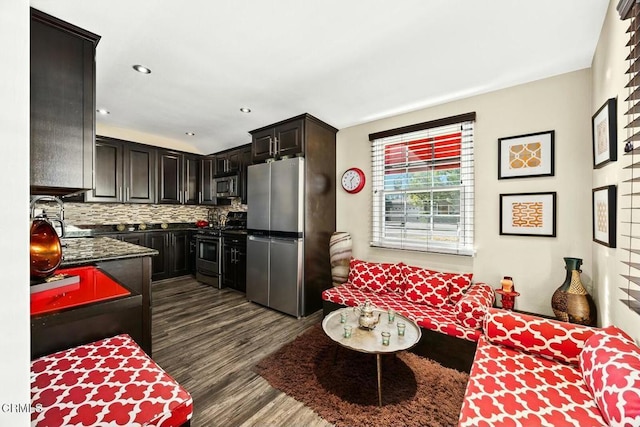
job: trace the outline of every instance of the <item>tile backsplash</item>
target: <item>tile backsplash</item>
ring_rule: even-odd
[[[199,220],[207,220],[209,211],[213,210],[218,214],[225,214],[229,211],[246,211],[246,205],[240,204],[240,199],[233,199],[231,205],[217,206],[199,206],[195,205],[141,204],[93,203],[74,203],[70,202],[64,203],[64,217],[66,225],[102,225],[135,224],[144,223],[149,224],[164,223],[194,223]],[[43,208],[46,212],[57,213],[56,204],[38,203],[37,208]]]

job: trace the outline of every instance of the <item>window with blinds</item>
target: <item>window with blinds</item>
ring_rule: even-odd
[[[372,246],[388,248],[466,255],[473,255],[474,217],[474,186],[473,135],[475,112],[390,130],[368,135],[372,143]]]
[[[626,99],[628,109],[625,114],[627,118],[625,146],[625,160],[629,164],[623,168],[630,174],[630,178],[623,181],[624,187],[622,194],[624,202],[621,212],[622,238],[628,242],[621,247],[628,254],[623,261],[625,271],[622,275],[625,281],[624,285],[620,288],[626,296],[621,302],[640,315],[640,264],[639,260],[640,250],[640,191],[637,187],[640,180],[640,161],[637,157],[640,153],[640,128],[640,93],[640,5],[637,0],[621,0],[617,6],[621,19],[629,21],[628,33],[629,39],[626,45],[629,52],[626,58],[630,66],[626,71],[628,83],[625,87],[628,91],[628,95]]]

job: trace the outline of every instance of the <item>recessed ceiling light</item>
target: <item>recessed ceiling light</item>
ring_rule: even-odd
[[[241,109],[240,107],[240,111],[244,113],[250,113],[251,111],[251,109],[246,107],[242,107]]]
[[[137,71],[144,74],[150,74],[151,72],[152,71],[148,68],[144,66],[140,65],[133,65],[133,67],[132,68]]]
[[[195,134],[196,133],[192,132],[188,131],[190,132],[185,132],[186,135],[191,136],[195,136]]]
[[[99,109],[95,110],[100,114],[105,115],[111,114],[109,113],[111,112],[105,109]]]

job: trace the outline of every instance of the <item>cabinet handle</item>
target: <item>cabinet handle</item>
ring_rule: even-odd
[[[121,200],[122,191],[122,187],[120,186],[117,191],[117,201],[121,201],[122,199]]]
[[[277,137],[274,137],[274,154],[275,156],[278,152],[279,154],[279,148],[278,144],[279,142]]]
[[[129,201],[130,199],[130,187],[126,187],[126,201]]]
[[[184,203],[186,204],[189,199],[188,196],[188,190],[185,190],[184,193]]]
[[[274,144],[275,140],[273,139],[275,138],[269,137],[269,155],[275,155]]]
[[[202,192],[200,191],[198,194],[198,203],[201,204],[203,200],[202,196]]]

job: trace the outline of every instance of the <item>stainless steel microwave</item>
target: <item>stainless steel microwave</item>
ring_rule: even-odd
[[[231,197],[239,197],[238,181],[238,177],[239,176],[235,175],[230,176],[215,178],[215,189],[216,197],[220,198]]]

